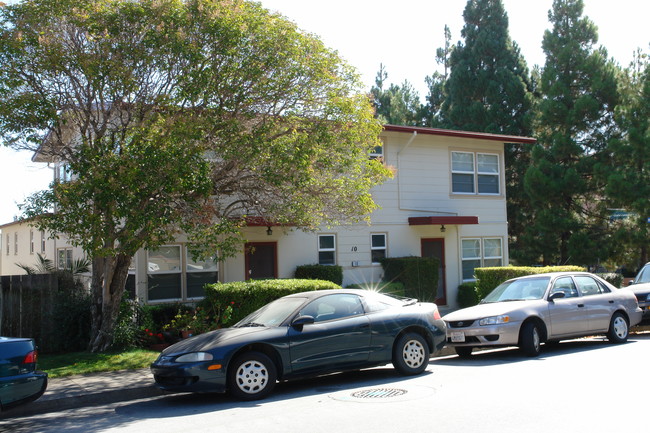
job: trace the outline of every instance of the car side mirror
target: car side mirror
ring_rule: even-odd
[[[304,325],[307,324],[311,324],[315,323],[315,318],[312,316],[307,315],[303,315],[298,317],[291,322],[291,326],[299,331],[302,330]]]
[[[565,293],[563,292],[556,292],[552,294],[551,294],[548,299],[551,303],[552,302],[556,299],[566,298],[565,297]]]
[[[630,280],[627,285],[630,286],[635,284],[635,280]]]

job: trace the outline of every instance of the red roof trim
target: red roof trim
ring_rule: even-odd
[[[445,225],[443,224],[452,225],[466,225],[479,224],[478,217],[476,216],[427,216],[425,217],[412,217],[408,218],[409,225]]]
[[[415,133],[422,134],[454,137],[478,139],[514,143],[527,143],[531,144],[536,142],[536,138],[517,136],[474,132],[433,128],[393,125],[382,125],[385,131]]]

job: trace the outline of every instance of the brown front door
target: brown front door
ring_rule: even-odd
[[[438,279],[438,284],[435,302],[439,305],[447,305],[446,292],[446,286],[444,246],[444,238],[434,238],[430,239],[421,239],[421,257],[434,257],[439,260]]]
[[[253,242],[245,244],[245,255],[246,279],[264,279],[277,278],[277,242]]]

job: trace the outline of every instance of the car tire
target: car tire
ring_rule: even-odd
[[[416,375],[422,373],[426,368],[428,364],[430,355],[428,345],[423,337],[417,333],[406,333],[399,338],[394,346],[393,353],[393,365],[398,372],[404,375]]]
[[[624,343],[627,341],[629,334],[629,325],[627,320],[623,314],[617,311],[612,317],[610,323],[609,329],[607,335],[609,341],[615,344],[619,344]]]
[[[523,324],[520,333],[520,338],[519,345],[520,349],[526,356],[533,357],[538,356],[541,350],[541,335],[539,327],[535,322],[530,321]]]
[[[262,399],[269,395],[275,386],[277,375],[276,367],[272,360],[266,355],[262,353],[251,351],[238,356],[232,361],[229,371],[228,383],[229,389],[232,395],[239,399],[248,401]]]
[[[473,348],[472,347],[464,346],[456,346],[455,349],[457,355],[461,358],[462,358],[466,359],[471,357]]]

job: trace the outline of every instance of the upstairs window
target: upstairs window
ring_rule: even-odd
[[[500,169],[499,156],[494,154],[452,151],[451,156],[452,192],[456,194],[500,195]]]

